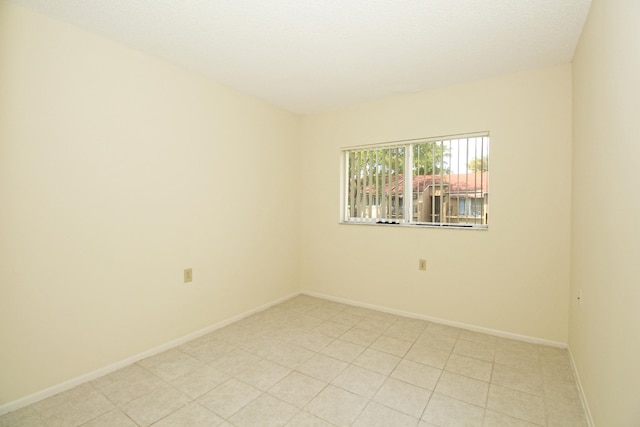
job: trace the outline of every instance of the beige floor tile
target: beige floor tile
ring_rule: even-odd
[[[288,325],[290,326],[281,328],[280,333],[276,334],[276,338],[283,342],[292,345],[298,345],[294,342],[305,334],[313,330],[312,328],[303,327],[302,325]]]
[[[389,336],[383,335],[370,345],[370,348],[394,355],[399,357],[403,357],[412,346],[412,342],[407,341]]]
[[[262,358],[274,351],[284,344],[281,340],[275,339],[265,332],[260,332],[253,335],[246,342],[239,345],[241,349],[261,358]]]
[[[204,363],[178,350],[172,349],[146,359],[139,361],[138,364],[152,372],[152,373],[165,380],[170,380],[184,375],[196,369],[204,366]]]
[[[288,344],[283,344],[265,356],[265,358],[280,365],[291,369],[295,369],[302,365],[306,361],[315,355],[316,353],[312,351],[296,345]]]
[[[294,319],[298,317],[299,313],[291,310],[289,310],[284,307],[278,305],[251,315],[258,321],[255,323],[264,322],[276,322],[285,323],[293,321]]]
[[[569,354],[567,348],[562,348],[556,347],[539,345],[538,352],[541,358],[557,359],[569,361]]]
[[[376,311],[368,308],[356,306],[348,306],[344,311],[344,312],[354,314],[363,317],[370,317],[375,315]]]
[[[293,324],[307,330],[310,330],[324,322],[323,320],[315,317],[306,315],[306,314],[300,314],[292,320]]]
[[[543,387],[544,391],[544,398],[547,409],[560,412],[564,410],[569,410],[573,408],[582,408],[581,400],[576,383],[563,382],[559,381],[557,382],[545,383]]]
[[[541,395],[543,394],[543,384],[542,375],[538,373],[511,367],[495,363],[491,380],[492,383],[517,390],[532,394]]]
[[[544,384],[544,396],[545,408],[547,415],[548,426],[586,426],[587,423],[585,414],[577,387],[574,383],[559,381]]]
[[[215,332],[215,337],[235,346],[238,346],[247,343],[250,338],[255,333],[250,330],[247,325],[241,325],[242,320],[225,327],[220,329]]]
[[[261,360],[235,376],[238,379],[263,391],[267,390],[288,375],[292,371],[289,369],[281,366],[273,362],[266,360]]]
[[[380,319],[367,317],[360,322],[354,326],[360,329],[363,329],[382,334],[392,326],[393,321],[385,319]]]
[[[490,410],[486,410],[484,420],[483,427],[536,427],[536,425],[523,420],[520,420],[516,418]]]
[[[401,360],[399,357],[368,348],[353,362],[353,364],[388,376],[395,368]]]
[[[428,321],[419,319],[403,317],[398,317],[396,321],[392,326],[387,332],[394,330],[401,334],[405,334],[409,333],[417,338],[427,327],[430,323]],[[394,336],[393,333],[395,332],[391,332],[390,336]]]
[[[153,427],[174,427],[178,426],[201,427],[210,427],[217,426],[223,423],[224,419],[206,409],[202,406],[194,402],[169,415],[153,425]]]
[[[237,375],[260,360],[260,358],[242,349],[235,349],[225,354],[210,364],[212,366],[232,376]]]
[[[307,315],[314,317],[316,317],[320,319],[327,320],[333,317],[342,311],[344,309],[335,308],[325,304],[325,305],[320,306],[307,312]]]
[[[455,373],[483,381],[489,382],[492,374],[493,363],[456,354],[451,354],[445,367],[446,371]]]
[[[384,336],[395,338],[410,342],[412,344],[420,337],[423,329],[406,329],[396,323],[385,332],[384,331]]]
[[[270,332],[276,329],[290,324],[299,314],[289,310],[279,309],[278,307],[274,307],[263,312],[268,314],[260,318],[261,313],[257,313],[252,316],[256,321],[251,324],[249,328],[250,329],[259,333],[263,333]]]
[[[286,377],[269,389],[268,393],[299,408],[302,408],[318,394],[323,389],[327,386],[327,383],[303,374],[293,371]]]
[[[431,398],[423,415],[422,419],[435,425],[440,426],[459,426],[478,427],[482,426],[484,413],[484,408],[457,400],[450,397],[434,393]]]
[[[315,327],[314,330],[330,337],[334,338],[338,338],[350,329],[351,329],[351,326],[344,325],[344,324],[331,321],[325,321],[325,322]]]
[[[427,390],[408,383],[391,378],[387,378],[383,385],[374,396],[373,400],[385,406],[399,411],[419,419],[422,414],[431,395],[431,392]]]
[[[229,379],[229,375],[217,369],[210,366],[203,366],[192,371],[184,375],[169,381],[168,382],[176,388],[189,396],[190,398],[195,399],[201,396]]]
[[[341,388],[359,395],[366,398],[371,398],[378,390],[385,380],[386,376],[373,371],[362,368],[355,365],[349,365],[346,369],[339,374],[332,382],[332,384]]]
[[[0,416],[0,427],[40,427],[44,425],[44,421],[32,405],[27,407],[19,409],[4,415]]]
[[[490,387],[487,404],[487,408],[523,420],[536,424],[545,425],[545,416],[544,403],[542,397],[533,395],[493,384]]]
[[[301,411],[291,420],[285,425],[288,427],[333,427],[333,424],[326,421],[307,412]]]
[[[198,399],[198,403],[213,412],[224,418],[227,418],[234,414],[260,395],[262,394],[261,391],[251,386],[236,379],[232,378]]]
[[[552,359],[546,358],[541,360],[541,369],[543,377],[546,383],[569,382],[567,383],[575,384],[575,380],[572,368],[568,360],[558,359]]]
[[[433,367],[409,360],[403,359],[397,366],[390,376],[393,378],[409,383],[428,390],[433,390],[440,377],[442,370]]]
[[[360,345],[337,339],[331,343],[321,351],[322,354],[350,363],[354,361],[365,349],[365,347]]]
[[[568,410],[558,411],[552,410],[547,413],[547,417],[548,427],[588,427],[588,425],[584,411],[581,409],[573,408]]]
[[[339,323],[347,326],[352,327],[363,320],[364,320],[364,316],[360,316],[347,312],[343,311],[329,319],[333,322]]]
[[[486,403],[489,387],[489,383],[481,381],[460,375],[445,371],[441,376],[434,391],[437,393],[448,396],[461,401],[484,407]]]
[[[341,340],[353,343],[364,346],[369,346],[376,340],[380,337],[379,333],[357,328],[352,328],[340,337]]]
[[[526,352],[515,350],[496,349],[496,352],[494,362],[498,364],[504,365],[519,369],[537,373],[541,372],[540,359],[537,351],[533,352]]]
[[[331,357],[320,354],[317,354],[300,366],[297,370],[302,373],[325,382],[330,382],[348,366],[348,364],[344,362]]]
[[[127,403],[120,408],[123,412],[140,426],[148,426],[170,414],[189,403],[190,399],[183,393],[168,385],[151,392]]]
[[[93,420],[87,423],[82,425],[82,427],[137,427],[137,424],[134,422],[126,415],[119,410],[116,409]]]
[[[350,426],[360,414],[366,405],[368,400],[362,397],[334,386],[329,385],[316,397],[308,404],[305,410],[329,422],[338,426]]]
[[[442,351],[447,353],[451,353],[457,341],[456,336],[433,333],[429,332],[428,327],[418,338],[414,344],[415,346],[420,347],[424,347],[431,348]]]
[[[328,336],[314,330],[311,330],[297,337],[289,343],[297,345],[309,350],[316,352],[320,351],[324,348],[329,344],[334,341],[334,338]]]
[[[84,384],[36,403],[32,406],[39,414],[46,425],[59,425],[63,426],[72,425],[80,425],[96,418],[109,412],[115,408],[113,404],[101,393],[90,384]]]
[[[264,335],[276,341],[284,343],[288,343],[295,338],[298,334],[304,333],[311,329],[301,327],[300,325],[280,324],[268,330],[263,332]],[[273,348],[266,352],[268,353],[274,350]],[[280,347],[276,347],[275,350],[276,350]],[[266,355],[261,356],[266,358]]]
[[[127,370],[130,374],[125,376],[123,372],[118,371],[97,380],[93,383],[108,399],[116,405],[122,405],[141,396],[145,395],[158,388],[162,387],[165,383],[156,376],[145,369],[136,365],[131,365],[136,368]]]
[[[404,358],[410,360],[431,366],[439,369],[443,369],[447,363],[450,353],[432,347],[415,344],[407,353]]]
[[[283,426],[299,412],[299,409],[268,394],[263,394],[254,400],[230,418],[229,421],[234,425],[240,427],[253,427],[257,426],[264,427],[272,427]]]
[[[404,413],[395,410],[374,402],[370,402],[368,404],[353,424],[354,427],[387,427],[391,426],[396,427],[415,427],[419,420]]]
[[[491,343],[484,343],[459,339],[454,347],[453,353],[477,359],[493,362],[495,357],[495,344]]]

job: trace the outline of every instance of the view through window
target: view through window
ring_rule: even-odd
[[[423,139],[344,149],[345,175],[343,185],[343,222],[351,223],[404,224],[474,228],[487,228],[489,217],[489,133]]]

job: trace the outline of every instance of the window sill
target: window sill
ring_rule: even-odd
[[[410,228],[443,229],[473,230],[477,230],[488,231],[488,225],[480,225],[448,224],[439,224],[417,223],[402,223],[390,221],[388,222],[353,221],[340,221],[340,225],[354,225],[359,226],[363,225],[368,226],[387,227]]]

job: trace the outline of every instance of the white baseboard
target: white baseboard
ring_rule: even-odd
[[[389,313],[401,316],[424,320],[445,325],[505,338],[532,343],[562,348],[568,348],[567,343],[549,340],[506,332],[459,322],[452,321],[444,319],[400,310],[392,309],[385,307],[337,297],[315,292],[307,291],[301,291],[300,294],[321,298],[333,301]]]
[[[278,299],[232,317],[211,325],[203,329],[190,333],[184,336],[153,348],[141,353],[107,366],[72,379],[19,399],[0,406],[0,416],[27,406],[54,395],[98,378],[149,357],[178,346],[256,313],[262,311],[298,295],[299,291]]]
[[[587,422],[589,427],[595,427],[595,423],[593,419],[587,399],[582,384],[579,373],[577,369],[573,355],[570,346],[568,349],[569,353],[570,363],[573,371],[581,401]]]

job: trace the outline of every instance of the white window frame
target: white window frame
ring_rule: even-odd
[[[488,230],[489,194],[488,184],[489,132],[474,133],[398,141],[341,148],[341,159],[340,222],[344,224],[360,224],[384,226],[409,226],[433,228],[450,228],[484,230]],[[435,151],[431,162],[415,163],[419,166],[431,167],[431,174],[414,174],[412,167],[414,163],[414,149],[419,151],[420,147],[439,147],[441,151],[438,158],[440,172],[434,172],[438,169]],[[350,177],[349,162],[364,163],[364,151],[376,155],[376,160],[371,162],[377,170],[388,168],[392,170],[394,161],[397,169],[403,169],[402,174],[388,172],[378,173],[373,177],[362,168],[354,170],[354,176]],[[481,142],[480,157],[486,160],[486,172],[484,166],[479,173],[469,172],[466,168],[469,162],[477,157],[478,151],[470,158],[468,141],[472,140],[476,151],[479,138]],[[482,215],[463,215],[458,211],[461,197],[466,200],[465,205],[474,199],[482,199]],[[445,160],[451,161],[454,157],[450,152],[455,141],[456,160],[459,167],[463,161],[465,172],[452,173]],[[393,157],[392,150],[401,150],[404,167]],[[401,204],[402,215],[399,219],[394,213]],[[468,144],[464,150],[465,158],[460,155],[462,143]],[[468,177],[473,174],[475,181],[472,187]],[[394,204],[395,209],[384,203],[387,199]],[[425,214],[426,206],[425,199],[429,205],[429,215]],[[460,176],[465,176],[468,182],[460,182]],[[428,186],[419,187],[421,179],[424,185],[430,182]],[[354,194],[360,194],[360,199],[354,199]],[[448,155],[444,153],[448,143]],[[383,161],[378,160],[380,155],[384,157]],[[387,175],[389,183],[384,180]],[[354,212],[358,216],[351,216]]]

